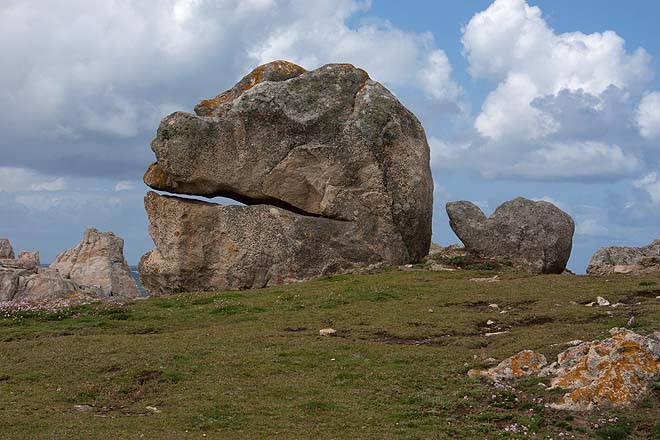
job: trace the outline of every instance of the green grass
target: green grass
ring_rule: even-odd
[[[330,277],[311,282],[244,292],[195,293],[137,301],[123,307],[92,305],[56,314],[24,314],[0,319],[0,439],[116,438],[177,439],[196,438],[243,439],[472,439],[559,438],[561,432],[580,438],[651,439],[659,436],[660,386],[656,378],[647,397],[632,409],[589,413],[558,412],[545,408],[544,403],[559,396],[540,387],[540,378],[512,382],[513,389],[500,390],[485,381],[466,377],[468,369],[483,366],[485,358],[503,359],[523,349],[538,350],[551,358],[563,349],[562,341],[603,339],[611,327],[622,326],[634,315],[633,330],[644,333],[658,328],[660,320],[659,277],[530,276],[505,270],[497,283],[475,283],[468,279],[499,272],[481,266],[479,271],[435,272],[395,270],[375,275]],[[598,296],[628,305],[616,308],[584,307]],[[317,330],[328,327],[337,329],[337,337],[320,337]],[[529,435],[504,430],[515,424],[527,428]],[[508,331],[498,336],[483,336],[492,331]],[[599,421],[616,417],[616,421],[602,426]]]

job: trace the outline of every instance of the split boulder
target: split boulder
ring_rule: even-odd
[[[551,273],[558,274],[563,272],[570,257],[575,226],[571,217],[551,203],[544,201],[533,201],[520,197],[500,205],[490,217],[486,217],[480,208],[470,201],[449,202],[446,206],[451,228],[465,246],[467,252],[481,258],[511,263],[516,268],[534,273]]]
[[[257,67],[230,90],[196,105],[195,114],[176,112],[164,118],[151,145],[157,160],[145,173],[145,184],[160,191],[209,197],[226,196],[250,206],[224,206],[149,193],[144,200],[156,248],[141,258],[139,269],[142,282],[149,294],[165,294],[177,291],[253,288],[347,271],[379,263],[395,265],[417,262],[427,255],[430,244],[433,184],[429,162],[429,149],[421,123],[384,86],[370,79],[365,71],[348,64],[329,64],[311,72],[283,60]]]

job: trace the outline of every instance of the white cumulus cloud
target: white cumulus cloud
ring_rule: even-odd
[[[474,15],[462,31],[463,52],[469,63],[468,69],[473,78],[496,83],[495,87],[488,93],[473,123],[474,132],[471,139],[433,141],[435,163],[454,168],[459,166],[478,170],[486,178],[513,178],[537,180],[604,180],[629,176],[639,173],[647,161],[645,155],[654,154],[641,137],[635,121],[635,105],[652,76],[650,57],[643,48],[627,51],[624,39],[613,31],[588,33],[574,32],[558,33],[548,25],[539,7],[531,6],[524,0],[495,0],[488,8]],[[646,95],[638,112],[638,123],[643,132],[652,133],[655,95]]]
[[[133,181],[122,180],[124,181],[120,181],[115,185],[114,190],[118,192],[119,191],[126,191],[134,189],[136,185]]]
[[[634,184],[635,187],[644,190],[648,194],[654,204],[660,205],[660,175],[655,171],[650,173],[635,181]]]
[[[636,115],[640,132],[643,137],[649,139],[655,139],[660,138],[660,92],[652,92],[644,95],[640,102]]]
[[[66,189],[66,180],[62,177],[50,177],[42,175],[29,169],[14,167],[0,167],[0,191],[11,192],[42,191],[60,191]]]

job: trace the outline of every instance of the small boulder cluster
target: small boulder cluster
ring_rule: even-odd
[[[660,331],[647,336],[643,336],[623,328],[612,328],[610,332],[611,337],[601,341],[581,342],[560,353],[556,361],[548,365],[545,356],[530,350],[523,351],[503,361],[496,366],[486,370],[470,370],[467,374],[473,377],[482,376],[494,381],[505,380],[531,376],[540,377],[552,377],[549,387],[569,390],[558,402],[550,404],[551,408],[565,410],[590,410],[598,408],[627,406],[641,398],[647,391],[651,378],[660,372]]]
[[[74,304],[111,298],[133,298],[139,296],[135,281],[130,274],[130,269],[123,256],[123,240],[110,232],[101,232],[91,227],[84,232],[83,240],[73,248],[60,253],[49,267],[41,267],[39,252],[20,252],[17,259],[8,238],[0,238],[0,302],[50,303],[56,301]]]

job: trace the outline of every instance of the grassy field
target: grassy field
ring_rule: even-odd
[[[660,327],[660,277],[533,276],[504,271],[497,283],[473,282],[469,278],[494,276],[494,271],[406,272],[394,270],[374,275],[330,277],[316,281],[254,291],[190,294],[137,301],[122,307],[92,305],[57,314],[37,314],[0,317],[0,437],[4,439],[139,439],[235,438],[316,439],[474,439],[545,438],[647,439],[660,438],[660,379],[654,380],[647,398],[634,408],[600,413],[554,412],[543,405],[559,396],[539,385],[540,379],[517,380],[511,389],[497,389],[484,380],[467,378],[469,368],[483,367],[485,358],[503,359],[523,349],[536,349],[551,358],[564,349],[566,340],[604,338],[611,327],[622,326],[634,315],[633,330],[644,333]],[[585,307],[599,295],[627,305],[616,308]],[[336,328],[337,337],[320,337],[319,328]],[[508,333],[484,336],[501,330]]]

